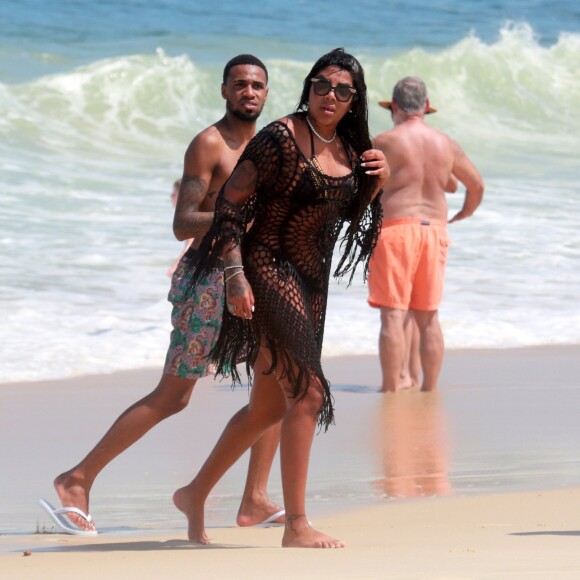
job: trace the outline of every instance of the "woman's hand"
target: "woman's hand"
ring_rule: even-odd
[[[384,153],[378,149],[370,149],[361,154],[361,165],[367,174],[378,178],[379,182],[377,189],[377,191],[384,185],[390,174],[390,169],[387,163]]]
[[[224,276],[226,292],[226,306],[231,315],[246,319],[251,319],[254,308],[254,298],[252,290],[242,270],[227,270],[228,274]]]

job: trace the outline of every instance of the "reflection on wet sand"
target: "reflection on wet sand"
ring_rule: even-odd
[[[381,438],[380,445],[382,452],[383,477],[376,481],[377,488],[387,497],[404,498],[450,495],[451,489],[448,474],[448,444],[446,436],[446,425],[441,403],[441,394],[437,392],[402,391],[395,393],[385,393],[382,402],[380,434]]]

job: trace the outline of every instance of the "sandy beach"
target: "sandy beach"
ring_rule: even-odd
[[[0,498],[0,571],[8,578],[133,578],[388,578],[577,578],[580,573],[580,552],[577,547],[580,532],[580,427],[576,419],[579,403],[580,346],[491,350],[447,351],[438,394],[407,392],[384,396],[376,392],[379,381],[379,361],[373,356],[326,359],[323,364],[334,389],[338,424],[315,438],[309,478],[309,515],[316,527],[347,542],[347,550],[280,550],[281,528],[237,528],[234,522],[246,470],[246,457],[219,483],[208,503],[208,532],[214,543],[203,548],[185,542],[185,522],[171,504],[171,492],[193,476],[231,414],[247,401],[247,389],[231,391],[228,383],[200,382],[188,408],[150,433],[103,471],[93,489],[90,508],[101,533],[94,540],[59,534],[36,502],[39,496],[57,503],[51,479],[80,459],[124,408],[156,385],[159,368],[54,381],[0,385]],[[275,501],[282,501],[278,464],[274,464],[269,491]]]

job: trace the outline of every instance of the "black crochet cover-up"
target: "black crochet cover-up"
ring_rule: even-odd
[[[348,175],[337,178],[326,175],[301,152],[288,126],[283,121],[276,121],[263,128],[250,142],[237,164],[253,163],[257,170],[256,192],[246,199],[234,199],[235,193],[222,188],[216,202],[214,223],[202,241],[194,267],[194,282],[215,267],[224,251],[231,243],[241,245],[244,272],[256,299],[252,321],[233,316],[225,309],[220,336],[211,356],[221,374],[240,381],[234,362],[245,359],[249,377],[261,345],[266,345],[272,353],[272,369],[279,369],[293,387],[293,397],[303,396],[314,376],[321,382],[324,393],[318,424],[327,428],[333,421],[333,403],[329,384],[322,371],[321,356],[329,280],[333,250],[343,226],[352,214],[357,194],[356,155],[350,151],[352,171]],[[356,234],[341,244],[343,255],[333,275],[340,277],[350,271],[350,281],[358,263],[365,261],[365,277],[370,255],[378,237],[382,214],[378,195],[357,223],[350,223]]]

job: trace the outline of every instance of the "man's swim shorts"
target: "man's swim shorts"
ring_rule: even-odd
[[[430,311],[438,309],[443,295],[445,268],[449,243],[445,222],[415,218],[401,218],[383,222],[379,239],[371,257],[369,268],[369,304],[374,307],[384,307],[403,310],[415,310]]]
[[[172,304],[172,330],[163,373],[188,379],[199,379],[211,373],[209,369],[210,362],[207,357],[217,340],[221,328],[224,304],[224,290],[223,271],[213,270],[209,276],[190,288],[191,273],[184,256],[174,272],[168,299]],[[194,251],[190,249],[187,255],[190,260]]]

